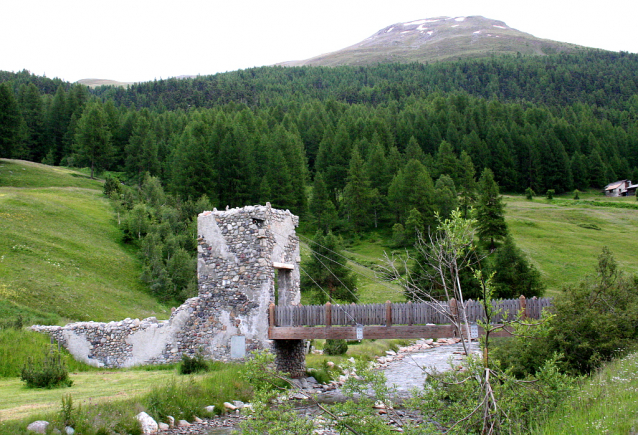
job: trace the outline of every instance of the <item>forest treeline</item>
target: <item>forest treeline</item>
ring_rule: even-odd
[[[0,156],[58,165],[91,167],[91,174],[105,170],[118,173],[121,180],[140,189],[147,175],[158,181],[173,203],[197,201],[205,194],[207,204],[221,208],[269,202],[276,207],[287,208],[323,231],[364,231],[379,227],[394,228],[398,243],[409,243],[416,231],[433,224],[435,211],[446,217],[456,206],[465,209],[476,201],[478,175],[489,167],[502,192],[522,192],[529,188],[538,193],[600,187],[618,179],[638,179],[638,55],[593,51],[540,57],[507,57],[434,64],[389,64],[370,67],[265,67],[189,79],[170,79],[137,84],[127,88],[103,87],[96,89],[29,74],[0,72]],[[148,213],[148,219],[158,221],[161,204]]]

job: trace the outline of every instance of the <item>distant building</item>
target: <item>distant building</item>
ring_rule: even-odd
[[[638,184],[632,184],[630,180],[620,180],[609,184],[604,188],[604,192],[606,196],[614,197],[625,196],[632,196],[636,195],[636,189],[638,188]]]

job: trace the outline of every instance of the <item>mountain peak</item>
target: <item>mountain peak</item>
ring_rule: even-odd
[[[461,58],[471,58],[486,57],[496,54],[509,54],[544,55],[564,51],[572,51],[581,47],[571,44],[541,39],[507,26],[504,22],[479,16],[466,16],[448,17],[442,16],[392,24],[382,29],[359,43],[335,52],[321,55],[307,60],[281,63],[288,66],[305,65],[362,65],[391,62],[423,62],[449,60]]]

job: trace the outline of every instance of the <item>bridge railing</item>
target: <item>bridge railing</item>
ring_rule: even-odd
[[[271,306],[270,313],[270,325],[276,327],[351,326],[358,324],[365,325],[381,325],[385,326],[400,325],[448,324],[453,313],[461,314],[464,309],[470,323],[485,319],[484,307],[480,301],[469,300],[462,306],[453,299],[449,302],[419,302],[370,304],[333,305],[329,303],[322,305]],[[525,317],[539,319],[543,309],[552,306],[551,298],[535,298],[527,299],[522,296],[516,299],[496,300],[492,302],[496,313],[492,319],[492,323],[500,323],[506,319],[515,319],[521,311]]]

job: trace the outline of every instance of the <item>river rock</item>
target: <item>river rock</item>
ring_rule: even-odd
[[[159,431],[159,427],[156,421],[149,415],[145,412],[141,412],[136,415],[136,419],[140,422],[142,434],[146,435],[155,434]]]
[[[50,423],[46,421],[41,420],[39,421],[35,421],[30,424],[27,426],[27,430],[33,432],[41,434],[45,434],[47,428]]]

